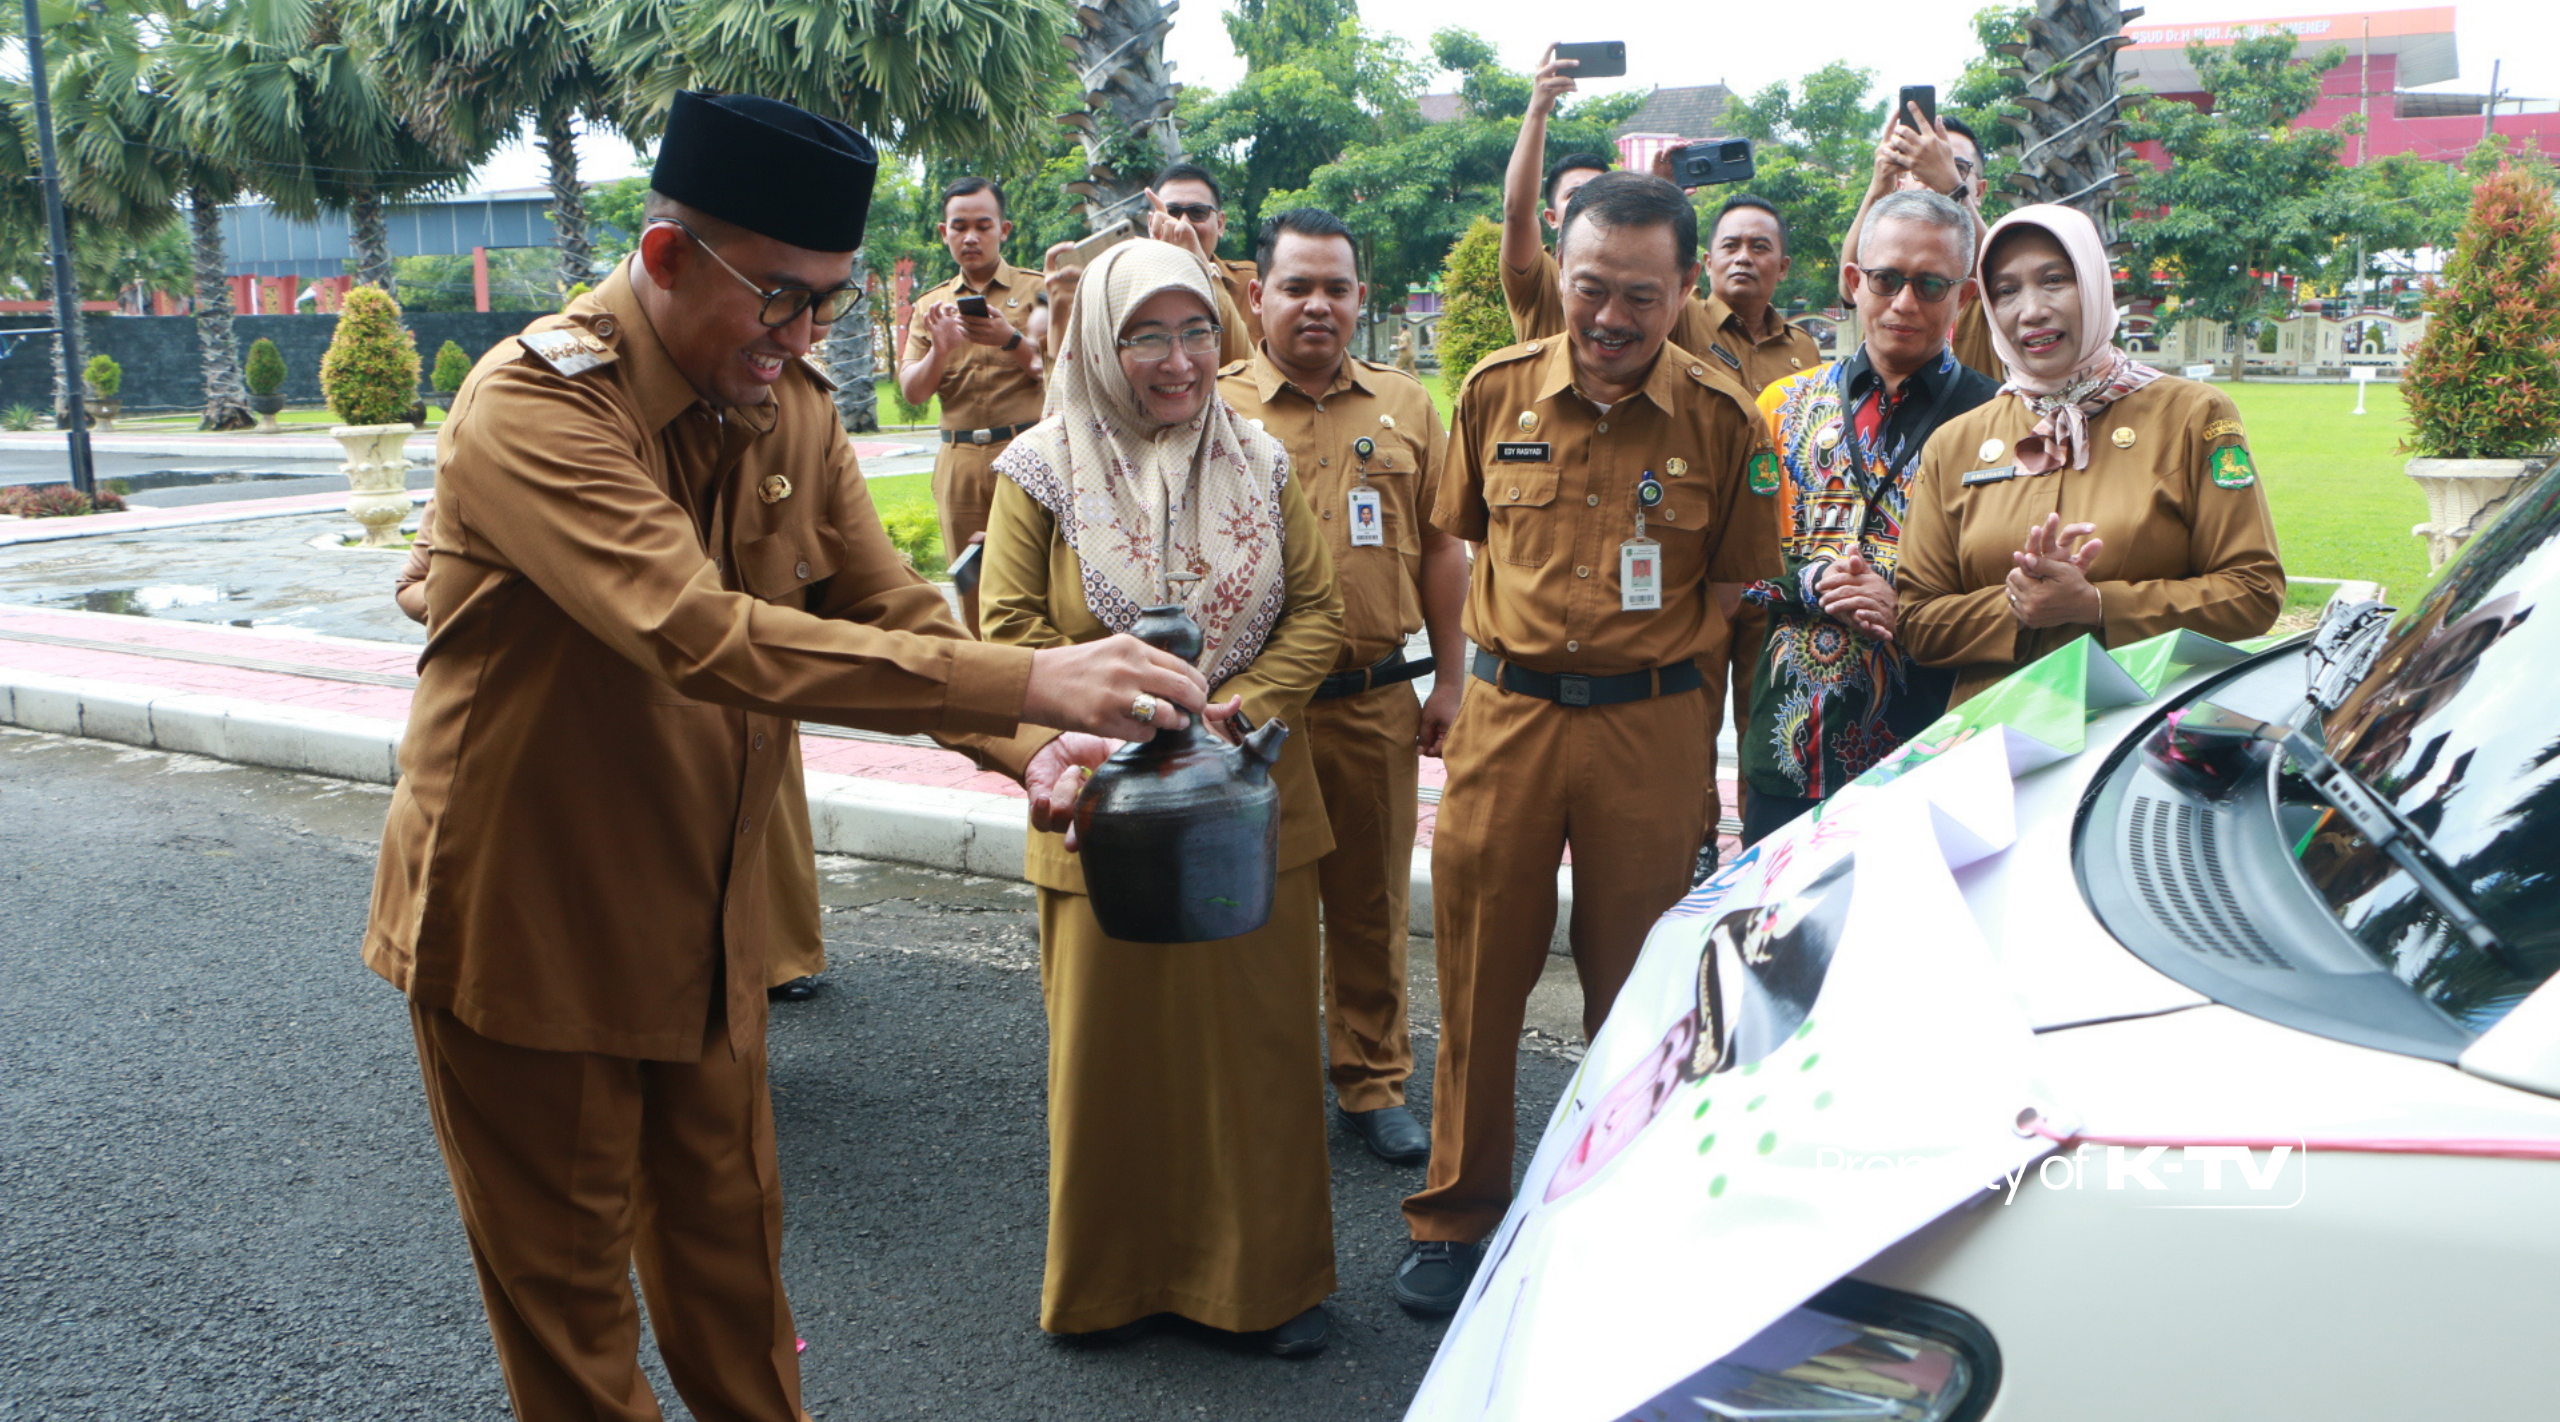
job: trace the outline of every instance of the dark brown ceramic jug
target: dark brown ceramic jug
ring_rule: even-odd
[[[1094,915],[1107,935],[1127,942],[1194,943],[1237,937],[1265,926],[1273,906],[1280,828],[1280,800],[1268,774],[1289,731],[1281,721],[1267,722],[1234,746],[1195,718],[1182,730],[1158,730],[1150,741],[1127,743],[1097,770],[1078,799],[1075,814],[1084,874]],[[1200,629],[1177,604],[1144,608],[1130,631],[1152,645],[1196,664],[1204,645]]]

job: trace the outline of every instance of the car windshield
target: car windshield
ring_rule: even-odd
[[[2365,680],[2329,716],[2325,730],[2333,754],[2428,836],[2451,878],[2500,941],[2495,950],[2476,946],[2455,929],[2401,868],[2354,830],[2289,769],[2280,781],[2283,821],[2304,874],[2345,928],[2416,993],[2471,1033],[2484,1032],[2560,967],[2560,682],[2560,607],[2536,610],[2545,597],[2560,598],[2560,468],[2519,489],[2506,513],[2475,538],[2417,605],[2400,619]]]

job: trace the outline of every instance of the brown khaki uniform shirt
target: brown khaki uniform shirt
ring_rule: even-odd
[[[1031,663],[1026,651],[971,642],[884,535],[820,374],[804,362],[786,370],[765,405],[721,412],[704,403],[670,361],[621,268],[594,291],[483,356],[462,387],[438,438],[435,546],[426,580],[430,626],[379,861],[364,948],[367,963],[422,1005],[449,1011],[475,1033],[523,1048],[695,1061],[720,992],[733,1048],[762,1032],[771,905],[770,831],[780,779],[799,772],[797,719],[939,735],[984,763],[1017,772],[1048,735],[1017,734]]]
[[[1820,364],[1818,345],[1810,334],[1768,312],[1776,330],[1750,334],[1727,305],[1701,285],[1685,305],[1668,337],[1670,343],[1690,352],[1711,357],[1753,396],[1770,382]],[[1502,283],[1516,341],[1536,340],[1565,335],[1560,268],[1551,252],[1541,251],[1537,262],[1525,269],[1502,266]]]
[[[1947,422],[1929,441],[1912,489],[1897,572],[1899,639],[1918,662],[1958,669],[1950,704],[1959,704],[2011,672],[2088,632],[2111,648],[2181,628],[2226,641],[2259,635],[2269,629],[2285,601],[2285,580],[2265,500],[2236,408],[2225,394],[2206,384],[2164,376],[2088,418],[2091,451],[2087,469],[2060,468],[2041,476],[1995,477],[2014,466],[2014,446],[2036,424],[2023,401],[2009,393]],[[2104,546],[2088,574],[2099,590],[2103,626],[2069,624],[2033,631],[2020,627],[2006,605],[2006,578],[2029,527],[2058,512],[2064,523],[2093,522]],[[1987,469],[1994,475],[1967,487],[1965,475]]]
[[[1347,357],[1322,400],[1309,399],[1258,348],[1254,357],[1221,370],[1219,394],[1281,442],[1313,508],[1340,585],[1344,611],[1345,645],[1332,671],[1372,667],[1424,627],[1421,587],[1422,535],[1436,495],[1447,440],[1435,408],[1422,384],[1395,368]],[[1382,542],[1355,547],[1350,493],[1362,486],[1378,494]],[[1368,456],[1359,455],[1357,441],[1372,442]]]
[[[1044,381],[1021,367],[1014,353],[969,341],[947,363],[935,392],[940,400],[939,427],[945,430],[985,429],[1032,423],[1043,417]],[[916,312],[970,294],[985,295],[991,314],[999,315],[1031,341],[1027,329],[1042,277],[1001,262],[983,290],[968,287],[965,276],[956,276],[926,292],[914,302]],[[925,358],[935,345],[927,321],[913,319],[901,365],[911,365]]]
[[[981,583],[982,629],[989,644],[1036,649],[1088,642],[1112,635],[1086,602],[1080,556],[1057,531],[1053,516],[1010,478],[998,478]],[[1277,718],[1303,731],[1303,713],[1315,689],[1338,662],[1344,609],[1320,523],[1296,478],[1290,478],[1283,493],[1284,605],[1259,654],[1247,668],[1211,690],[1213,701],[1242,697],[1243,711],[1256,725]],[[1282,816],[1277,868],[1286,871],[1317,861],[1335,845],[1316,776],[1307,734],[1287,737],[1271,778],[1279,790]],[[1086,894],[1079,856],[1065,849],[1063,835],[1033,831],[1026,846],[1026,878],[1037,887]]]
[[[1748,485],[1750,461],[1771,446],[1750,397],[1705,359],[1666,342],[1644,387],[1604,413],[1575,391],[1569,344],[1551,337],[1488,355],[1463,385],[1432,522],[1445,532],[1484,546],[1472,569],[1464,628],[1473,642],[1508,661],[1550,673],[1610,675],[1662,667],[1703,654],[1722,624],[1711,585],[1776,577],[1780,566],[1776,521]],[[1638,485],[1645,470],[1655,471],[1666,497],[1646,515],[1647,535],[1661,543],[1662,607],[1646,611],[1621,611],[1620,546],[1634,535]]]

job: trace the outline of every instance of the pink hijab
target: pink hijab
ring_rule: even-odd
[[[2021,354],[1995,318],[1988,323],[1994,347],[2011,374],[2001,393],[2016,392],[2038,421],[2032,433],[2016,442],[2015,452],[2020,472],[2034,476],[2064,466],[2086,469],[2090,455],[2087,420],[2121,397],[2161,377],[2163,372],[2138,362],[2112,343],[2116,321],[2110,263],[2093,221],[2077,208],[2039,203],[2013,210],[1992,227],[1984,239],[1978,273],[1988,316],[1991,254],[2005,232],[2022,226],[2041,230],[2058,242],[2075,270],[2080,303],[2079,341],[2072,370],[2056,380],[2042,380],[2025,374]]]

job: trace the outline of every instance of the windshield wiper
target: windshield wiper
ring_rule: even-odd
[[[2145,762],[2170,782],[2220,800],[2232,793],[2256,758],[2244,753],[2256,743],[2272,744],[2298,765],[2313,790],[2373,846],[2405,871],[2430,903],[2474,946],[2514,972],[2523,970],[2457,883],[2424,831],[2329,752],[2324,739],[2302,725],[2264,721],[2211,703],[2198,703],[2153,734],[2144,746]]]

